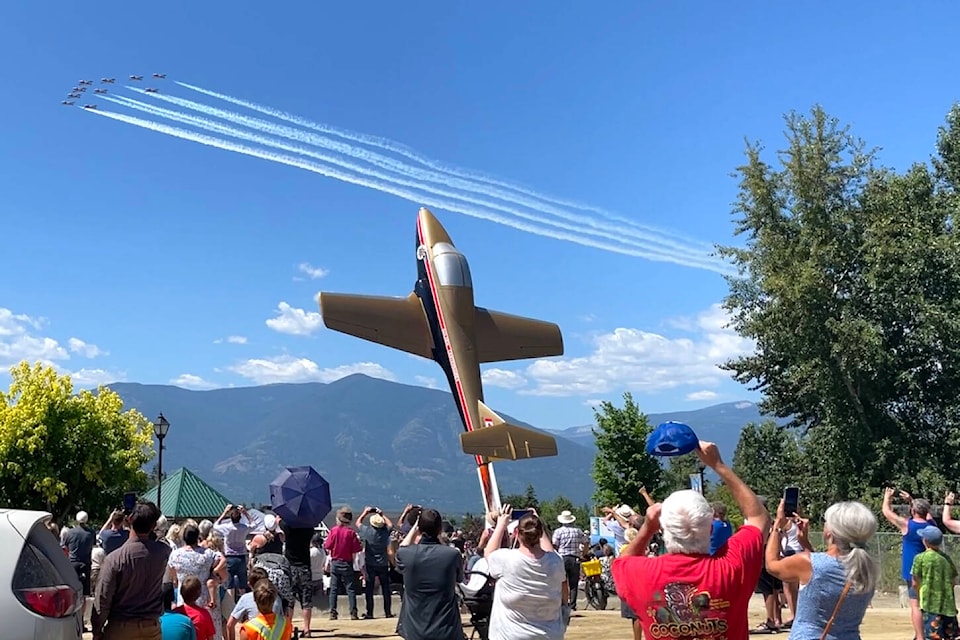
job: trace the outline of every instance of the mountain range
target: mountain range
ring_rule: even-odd
[[[334,504],[349,504],[358,509],[370,503],[391,510],[409,502],[432,505],[449,512],[482,511],[473,458],[460,452],[459,435],[463,428],[449,392],[397,383],[357,374],[329,383],[280,384],[198,391],[173,386],[115,383],[108,386],[122,397],[126,408],[134,408],[152,419],[162,411],[172,425],[164,442],[164,468],[167,473],[185,465],[234,502],[259,505],[269,501],[268,485],[286,466],[311,465],[330,482]],[[589,503],[594,488],[590,474],[595,451],[590,426],[553,431],[558,437],[558,457],[494,464],[501,493],[521,493],[532,483],[542,499],[564,495],[576,504]],[[753,403],[729,403],[694,411],[649,416],[653,425],[669,419],[686,421],[705,439],[713,439],[730,458],[743,425],[760,417]],[[503,413],[508,422],[523,423]]]

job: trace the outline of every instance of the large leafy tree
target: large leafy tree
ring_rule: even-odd
[[[617,407],[607,400],[594,409],[596,425],[593,429],[597,450],[592,473],[596,488],[594,495],[595,501],[603,505],[620,504],[637,505],[640,500],[640,488],[644,486],[654,496],[661,495],[663,471],[658,458],[645,453],[646,440],[652,429],[646,415],[641,413],[630,393],[624,393],[624,407]]]
[[[733,456],[732,467],[739,477],[759,495],[765,495],[769,499],[768,508],[773,511],[786,486],[801,483],[806,477],[806,472],[802,463],[798,439],[793,431],[781,428],[773,421],[766,421],[760,424],[750,423],[743,428]],[[811,497],[804,489],[801,495],[801,506],[805,505]]]
[[[153,456],[151,436],[152,428],[148,419],[134,410],[123,411],[123,402],[115,392],[102,387],[95,393],[85,390],[75,395],[70,377],[60,375],[51,367],[23,362],[11,369],[12,381],[7,393],[0,391],[0,506],[50,511],[58,521],[74,510],[82,508],[94,515],[107,513],[121,503],[124,491],[139,491],[146,487],[147,479],[142,467]]]
[[[746,238],[746,246],[720,248],[740,271],[728,279],[729,293],[724,302],[737,332],[756,341],[756,353],[725,363],[737,380],[763,392],[762,411],[787,419],[806,436],[803,443],[806,490],[822,506],[836,500],[873,494],[881,483],[914,480],[918,467],[934,468],[935,475],[954,477],[958,469],[954,451],[960,437],[960,247],[954,228],[960,183],[960,109],[954,107],[940,132],[932,168],[919,163],[900,173],[876,166],[873,151],[817,106],[806,117],[792,112],[786,119],[787,147],[777,154],[778,167],[766,162],[760,145],[748,144],[746,165],[739,167],[740,187],[736,208],[736,233]]]

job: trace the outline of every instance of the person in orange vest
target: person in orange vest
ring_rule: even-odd
[[[291,618],[286,616],[280,616],[272,611],[277,597],[277,589],[268,579],[258,581],[253,590],[254,600],[259,612],[258,616],[245,622],[240,629],[239,640],[290,640],[292,631]]]

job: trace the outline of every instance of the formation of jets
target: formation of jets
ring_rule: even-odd
[[[87,86],[93,84],[93,80],[88,79],[78,80],[77,86],[73,87],[61,104],[68,106],[74,105],[76,99],[82,97],[82,94],[87,91]],[[117,79],[105,77],[100,79],[100,84],[114,84]],[[93,89],[93,93],[101,95],[108,93],[108,89],[103,87]],[[145,77],[141,75],[130,75],[128,79],[136,81],[142,81]],[[152,77],[158,79],[166,79],[166,73],[153,73]],[[158,93],[159,89],[153,87],[145,88],[145,92]],[[97,109],[97,104],[87,104],[82,106],[85,109]]]

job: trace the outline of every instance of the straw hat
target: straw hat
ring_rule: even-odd
[[[568,510],[564,510],[558,515],[557,520],[562,524],[568,524],[572,523],[576,521],[576,517]]]

